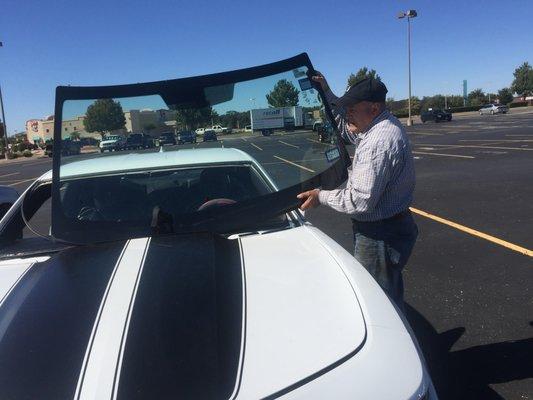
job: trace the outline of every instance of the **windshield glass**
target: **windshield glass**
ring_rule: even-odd
[[[263,72],[254,72],[256,79],[246,79],[252,70],[232,71],[231,78],[219,73],[212,79],[159,82],[154,93],[131,96],[97,96],[74,100],[66,98],[61,109],[61,124],[76,121],[78,125],[76,141],[87,136],[99,140],[124,137],[125,141],[108,150],[94,146],[80,146],[77,152],[56,151],[54,199],[52,228],[54,236],[85,243],[154,234],[211,230],[225,232],[238,229],[262,218],[270,218],[298,207],[296,193],[309,187],[338,185],[344,176],[345,148],[339,140],[320,93],[310,82],[310,64],[304,62],[306,57],[294,65],[268,68]],[[170,133],[181,134],[176,144],[158,143]],[[147,92],[145,84],[128,86],[128,93]],[[196,132],[184,140],[183,132]],[[62,132],[64,138],[71,134],[65,128]],[[106,95],[113,87],[101,91]]]

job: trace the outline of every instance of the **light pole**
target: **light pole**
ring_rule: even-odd
[[[411,101],[411,43],[410,45],[411,40],[410,19],[417,16],[416,10],[409,10],[406,12],[401,12],[397,15],[399,19],[407,18],[408,24],[408,79],[409,85],[408,83],[409,88],[408,101],[408,114],[409,114],[407,122],[407,126],[412,126]]]
[[[4,155],[7,160],[9,150],[8,146],[7,129],[5,121],[5,117],[3,99],[1,89],[1,85],[0,88],[0,100],[2,124],[4,141],[4,147],[5,145],[4,154]],[[3,47],[3,43],[1,41],[0,43],[0,47]]]

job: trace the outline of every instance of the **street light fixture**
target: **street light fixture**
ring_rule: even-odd
[[[398,19],[407,18],[408,24],[408,78],[409,82],[408,107],[408,111],[409,117],[408,115],[407,125],[410,126],[412,125],[411,110],[411,48],[410,39],[411,35],[410,24],[410,19],[418,16],[416,10],[409,10],[405,12],[400,12],[398,15]]]
[[[7,129],[5,119],[3,100],[2,96],[1,87],[0,88],[0,107],[2,122],[4,145],[5,146],[4,151],[5,157],[7,160],[9,151],[7,132]],[[1,41],[0,43],[0,47],[3,47],[3,43]]]

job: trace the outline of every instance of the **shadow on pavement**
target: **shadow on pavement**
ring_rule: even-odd
[[[406,311],[407,317],[417,337],[427,362],[435,386],[440,399],[474,399],[493,400],[505,399],[488,386],[492,384],[501,383],[533,377],[533,338],[521,340],[496,343],[471,347],[463,350],[451,351],[453,346],[466,330],[464,327],[455,328],[439,334],[427,320],[413,308],[406,304]],[[533,322],[528,323],[533,327]]]

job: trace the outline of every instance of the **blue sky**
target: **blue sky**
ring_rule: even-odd
[[[364,1],[226,1],[67,1],[3,0],[0,15],[0,40],[5,44],[0,50],[0,82],[3,92],[8,132],[23,131],[26,120],[53,114],[55,86],[60,85],[103,85],[160,80],[230,70],[274,61],[306,51],[316,67],[325,74],[334,90],[340,93],[344,90],[347,76],[363,65],[376,69],[389,88],[389,96],[399,99],[407,97],[406,21],[396,19],[397,12],[411,8],[418,10],[419,17],[412,21],[413,95],[420,96],[442,93],[461,94],[462,79],[468,79],[469,90],[480,87],[486,91],[495,91],[511,83],[513,70],[524,61],[533,62],[533,41],[530,37],[533,1],[465,1],[400,0]]]

